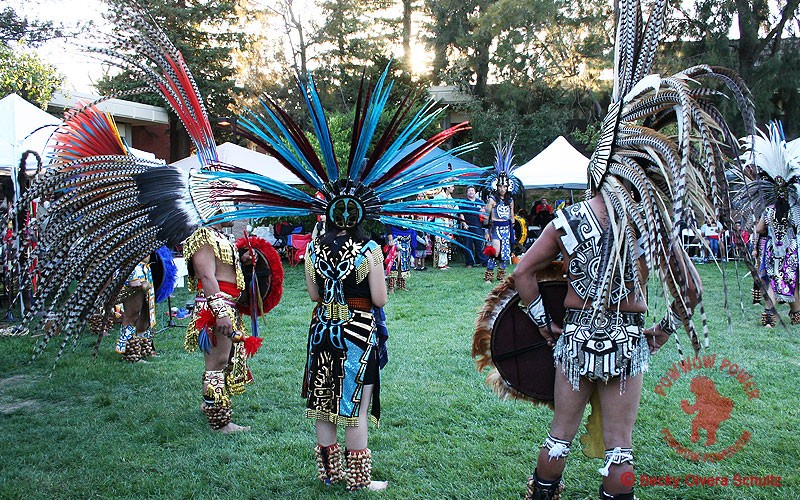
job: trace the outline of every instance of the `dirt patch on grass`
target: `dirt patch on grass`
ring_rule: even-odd
[[[33,410],[38,409],[41,405],[40,401],[29,399],[21,399],[9,394],[12,390],[21,386],[29,384],[34,381],[31,377],[24,375],[16,375],[9,377],[0,379],[0,414],[10,414],[22,410]]]
[[[38,409],[41,405],[40,401],[33,400],[22,400],[9,403],[0,402],[0,414],[8,415],[16,412],[20,410],[34,410]]]
[[[0,379],[0,393],[6,392],[8,390],[19,386],[27,382],[32,382],[32,378],[28,376],[24,375],[15,375]]]

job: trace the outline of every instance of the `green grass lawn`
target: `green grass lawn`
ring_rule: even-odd
[[[125,364],[113,351],[113,338],[104,339],[98,357],[91,357],[92,338],[85,336],[52,368],[57,345],[51,345],[42,357],[28,365],[34,337],[0,337],[0,498],[295,498],[350,497],[341,485],[326,487],[317,481],[312,451],[315,441],[312,422],[303,418],[304,400],[299,396],[311,307],[300,267],[287,268],[284,298],[261,326],[265,344],[250,364],[257,382],[244,395],[234,398],[235,422],[253,426],[252,432],[229,436],[211,433],[199,408],[202,356],[183,352],[183,329],[169,328],[155,339],[160,356],[147,363]],[[699,265],[704,281],[711,346],[705,354],[716,356],[713,367],[680,375],[661,395],[654,391],[678,358],[672,343],[662,349],[646,375],[641,408],[634,435],[637,494],[640,499],[800,498],[800,414],[797,383],[800,378],[800,326],[767,330],[760,327],[760,307],[749,303],[751,280],[727,266],[731,324],[727,321],[721,275],[715,266]],[[357,493],[392,498],[519,498],[549,424],[551,411],[520,402],[498,400],[484,384],[484,375],[475,370],[470,351],[475,317],[490,287],[482,282],[483,268],[467,269],[458,264],[448,271],[413,272],[409,292],[392,293],[386,310],[390,335],[390,362],[383,372],[381,427],[371,429],[370,444],[374,454],[374,477],[391,481],[383,494]],[[691,417],[681,410],[681,400],[695,401],[688,382],[699,373],[715,381],[718,391],[735,402],[732,415],[719,426],[718,444],[707,446],[689,441]],[[565,476],[567,499],[596,498],[602,460],[585,458],[576,439]],[[750,439],[736,454],[717,462],[695,462],[682,457],[663,439],[662,428],[691,450],[719,453],[749,431]],[[749,400],[741,382],[720,369],[725,358],[748,372],[760,393]],[[781,476],[781,487],[737,487],[732,484],[736,476]],[[641,475],[679,477],[680,487],[639,486]],[[725,477],[729,486],[686,485],[686,477]],[[182,289],[172,305],[183,305],[189,297]],[[780,309],[786,322],[787,305]],[[663,299],[652,304],[663,308]]]

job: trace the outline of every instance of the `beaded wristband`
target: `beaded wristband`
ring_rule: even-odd
[[[541,295],[539,295],[526,306],[520,302],[519,305],[526,313],[538,328],[545,328],[550,322],[545,310]]]
[[[215,317],[228,317],[228,307],[224,296],[220,293],[211,296],[207,298],[207,304],[209,309]]]

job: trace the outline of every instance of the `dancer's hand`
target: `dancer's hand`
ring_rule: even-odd
[[[550,322],[549,327],[540,327],[539,330],[540,335],[545,339],[547,343],[551,348],[555,347],[555,344],[558,337],[563,333],[563,329],[554,323]]]
[[[231,318],[227,316],[217,317],[214,328],[214,333],[230,337],[233,331],[233,326]]]
[[[656,354],[665,343],[669,340],[670,334],[662,330],[659,324],[654,324],[651,328],[643,330],[643,334],[647,336],[647,341],[651,355]]]

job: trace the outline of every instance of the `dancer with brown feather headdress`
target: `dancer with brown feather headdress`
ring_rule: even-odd
[[[726,69],[700,65],[666,77],[650,72],[664,21],[666,0],[656,0],[645,23],[640,0],[629,0],[619,3],[612,98],[598,145],[589,163],[587,200],[559,211],[518,265],[514,275],[522,306],[543,337],[552,344],[556,367],[554,419],[528,484],[527,498],[558,498],[563,487],[562,472],[589,397],[595,390],[603,413],[603,435],[606,448],[600,499],[632,499],[632,488],[621,481],[622,475],[633,471],[632,427],[637,414],[643,375],[650,358],[682,324],[696,353],[701,348],[692,315],[699,306],[702,315],[702,284],[685,250],[677,243],[680,220],[694,226],[708,214],[732,227],[725,169],[727,159],[736,159],[738,144],[710,99],[717,93],[701,86],[700,81],[715,79],[725,84],[740,104],[749,130],[752,126],[752,114],[746,86],[736,74]],[[537,272],[547,267],[559,253],[564,257],[569,287],[564,302],[566,311],[563,332],[546,313],[539,290]],[[665,320],[645,331],[644,314],[648,307],[646,286],[650,272],[656,273],[670,302]]]

